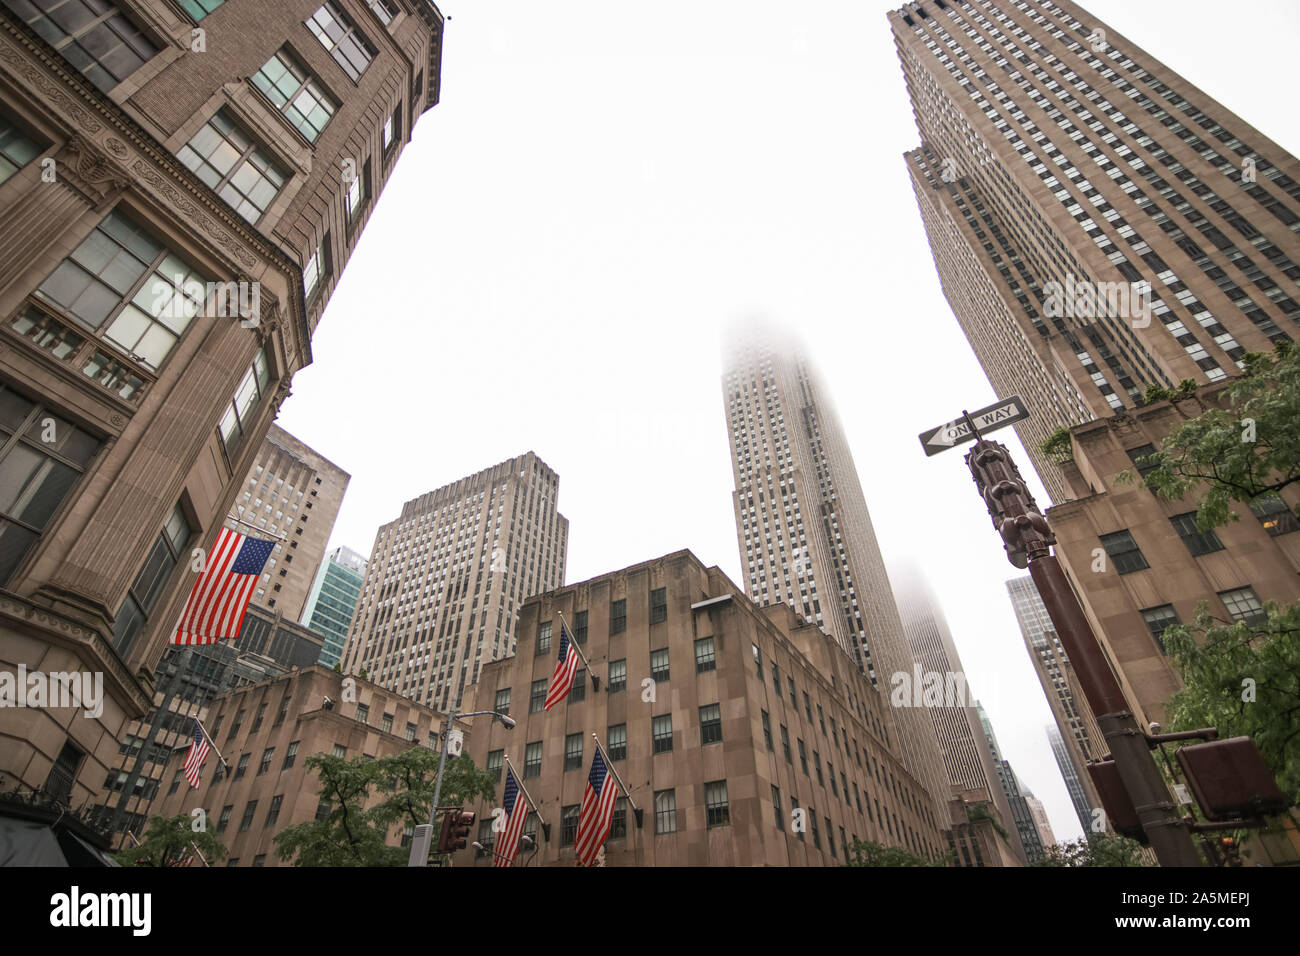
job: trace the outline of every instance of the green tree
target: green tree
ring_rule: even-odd
[[[848,861],[844,866],[855,867],[946,867],[952,859],[951,852],[935,861],[902,848],[886,846],[875,842],[856,839],[848,849]]]
[[[1134,840],[1108,833],[1094,833],[1085,838],[1056,844],[1048,848],[1044,857],[1031,865],[1039,867],[1142,867],[1148,865],[1143,857],[1141,845]]]
[[[114,859],[124,867],[140,866],[167,867],[178,865],[196,849],[209,864],[224,859],[227,850],[214,836],[205,830],[195,831],[193,827],[193,818],[186,812],[170,818],[155,816],[150,819],[144,840],[138,847],[131,847],[114,854]]]
[[[408,861],[408,850],[388,844],[388,838],[395,825],[428,823],[440,753],[421,747],[413,747],[404,753],[375,759],[360,755],[349,760],[321,753],[307,758],[306,767],[316,771],[321,784],[319,794],[324,810],[319,819],[290,826],[273,838],[280,858],[299,866],[402,866]],[[492,775],[477,768],[468,756],[447,760],[440,801],[443,806],[472,805],[481,799],[492,800],[495,790]]]

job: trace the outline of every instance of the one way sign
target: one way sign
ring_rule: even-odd
[[[1022,420],[1028,417],[1027,409],[1019,397],[1013,396],[969,415],[981,435]],[[964,418],[923,432],[918,436],[927,456],[932,456],[959,444],[974,440],[968,425]]]

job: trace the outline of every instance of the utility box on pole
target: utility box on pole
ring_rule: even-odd
[[[433,835],[433,826],[426,824],[420,824],[415,827],[411,842],[411,848],[408,866],[413,867],[420,867],[427,866]]]

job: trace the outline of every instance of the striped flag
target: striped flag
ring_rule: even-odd
[[[506,815],[506,824],[494,843],[494,867],[512,867],[517,853],[525,821],[529,812],[529,807],[511,767],[507,766],[503,805]]]
[[[200,723],[196,719],[194,731],[194,738],[187,753],[184,765],[184,776],[193,788],[198,788],[202,768],[210,749],[207,738]]]
[[[601,749],[597,746],[580,810],[575,845],[578,859],[588,866],[593,865],[610,831],[615,804],[619,791],[613,776],[606,766]]]
[[[572,645],[570,637],[562,620],[558,659],[551,686],[546,697],[544,709],[548,711],[568,695],[573,686],[579,655]]]
[[[238,637],[246,610],[267,559],[277,542],[248,537],[223,526],[208,557],[206,568],[196,580],[170,644],[190,645],[214,643],[221,639]]]

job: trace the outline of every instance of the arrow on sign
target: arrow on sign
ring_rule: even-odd
[[[971,418],[981,435],[1028,418],[1027,409],[1017,395],[970,414]],[[954,446],[975,439],[964,417],[924,432],[918,436],[927,456],[935,455]]]

